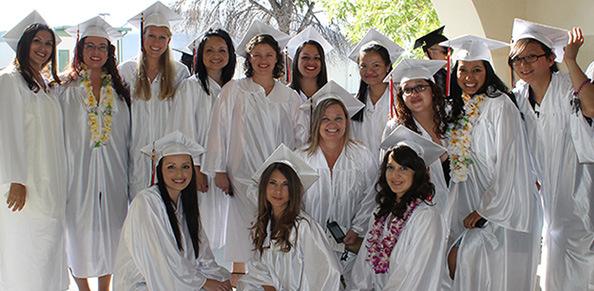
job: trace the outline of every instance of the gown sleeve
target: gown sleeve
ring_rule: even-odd
[[[24,101],[25,96],[21,96],[21,93],[18,87],[23,81],[17,72],[7,73],[3,72],[0,76],[0,136],[2,136],[0,144],[0,185],[3,189],[1,194],[7,194],[10,183],[18,183],[25,185],[27,176],[27,160],[25,138],[25,133],[26,113]]]
[[[262,286],[273,286],[278,289],[278,280],[273,279],[273,278],[266,262],[263,261],[263,257],[260,257],[260,253],[254,253],[253,257],[248,261],[247,268],[249,272],[240,279],[237,285],[237,291],[256,291],[264,290]]]
[[[482,206],[476,211],[488,220],[506,228],[523,232],[529,231],[534,215],[533,211],[536,207],[532,194],[536,189],[533,182],[530,160],[530,155],[527,149],[527,143],[523,130],[517,130],[522,128],[519,112],[506,96],[498,96],[503,105],[495,110],[493,125],[495,158],[492,173],[493,177],[490,185],[483,194]],[[478,175],[488,176],[488,173],[478,173]]]
[[[578,109],[570,113],[569,124],[571,135],[578,159],[579,163],[594,163],[594,122],[588,122],[580,110]],[[594,68],[594,63],[590,66]],[[567,95],[573,97],[571,93]]]
[[[206,154],[202,171],[203,172],[213,176],[218,172],[227,172],[228,148],[231,131],[233,109],[232,94],[237,94],[236,90],[234,90],[236,81],[232,80],[225,85],[220,92],[220,96],[213,107],[207,139]]]
[[[306,286],[308,286],[307,290],[339,290],[340,286],[340,279],[341,271],[335,254],[331,251],[324,232],[320,226],[311,219],[300,221],[300,234],[298,238],[303,254],[303,273],[302,277],[305,281],[301,283],[302,289]]]
[[[209,241],[207,236],[202,225],[200,225],[199,238],[199,255],[197,259],[197,263],[199,270],[206,278],[211,279],[222,282],[230,279],[230,274],[227,270],[216,263],[215,258],[209,246]]]
[[[370,235],[369,231],[366,234],[351,271],[351,276],[352,286],[347,286],[346,290],[353,291],[369,291],[373,290],[374,274],[370,264],[366,260],[368,256],[368,248],[366,243]],[[374,221],[373,213],[369,219],[368,228],[369,229]]]
[[[375,190],[375,184],[377,181],[379,173],[379,166],[369,150],[365,149],[364,154],[357,158],[362,159],[361,167],[364,167],[364,172],[362,173],[365,187],[364,189],[365,193],[359,197],[361,198],[356,205],[359,205],[359,209],[357,210],[353,219],[351,228],[361,236],[362,236],[366,233],[369,220],[376,205],[375,200],[376,191]]]
[[[402,234],[390,258],[390,272],[384,285],[383,290],[398,291],[437,291],[443,270],[445,254],[445,226],[442,217],[436,209],[429,209],[434,206],[429,206],[426,208],[417,210],[416,216],[406,228]]]
[[[191,81],[187,79],[183,81],[177,89],[174,97],[172,103],[171,113],[169,115],[166,127],[166,134],[178,130],[186,136],[204,146],[204,144],[199,142],[196,135],[196,129],[197,125],[195,121],[195,107],[196,99],[201,96],[193,96],[191,88]],[[197,159],[193,161],[195,165],[201,165],[201,159]]]
[[[180,254],[171,228],[168,224],[166,215],[160,215],[161,210],[158,202],[139,194],[133,202],[129,211],[127,219],[129,220],[126,232],[121,234],[127,238],[123,242],[130,253],[132,260],[146,281],[148,290],[195,290],[204,285],[207,278],[199,271],[195,262],[187,259]],[[204,258],[199,258],[200,262],[204,263],[208,255]],[[208,240],[201,238],[203,242]]]

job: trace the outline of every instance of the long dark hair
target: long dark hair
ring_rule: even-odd
[[[196,182],[196,173],[194,168],[192,165],[192,177],[188,186],[180,192],[180,197],[187,227],[189,231],[196,258],[198,258],[199,252],[199,232],[200,222],[198,204]],[[181,241],[181,235],[175,211],[173,207],[175,202],[170,198],[163,178],[162,167],[163,160],[162,158],[156,168],[157,178],[157,184],[162,200],[165,205],[171,228],[172,228],[179,251],[183,249]]]
[[[108,49],[108,56],[106,61],[102,68],[105,72],[111,76],[112,85],[116,92],[123,101],[125,101],[128,106],[130,106],[130,90],[128,86],[122,79],[117,68],[117,60],[115,54],[115,46],[112,45],[109,39],[107,39]],[[78,41],[76,45],[75,50],[77,56],[71,64],[71,70],[79,74],[82,69],[84,44],[87,37],[83,37]]]
[[[301,81],[302,75],[299,71],[299,62],[300,54],[303,49],[306,45],[310,45],[315,46],[317,50],[320,55],[320,60],[321,64],[320,68],[320,72],[317,77],[316,83],[318,87],[318,89],[324,86],[328,82],[327,73],[327,69],[325,57],[325,53],[323,48],[317,41],[313,40],[308,40],[300,45],[297,49],[294,57],[292,65],[291,80],[289,87],[295,90],[299,93],[302,92],[300,81]]]
[[[299,213],[301,212],[303,190],[303,186],[296,172],[291,167],[284,163],[276,162],[267,167],[261,176],[258,188],[258,213],[256,221],[251,228],[251,234],[254,246],[254,250],[259,252],[261,256],[264,249],[263,243],[267,236],[267,228],[269,221],[271,224],[271,235],[270,240],[276,240],[275,244],[280,247],[283,252],[289,252],[295,242],[290,241],[291,230],[297,227]],[[277,222],[273,217],[271,204],[267,201],[266,194],[266,189],[272,174],[276,170],[280,171],[287,180],[289,188],[289,199],[288,204],[281,217]]]
[[[445,97],[438,86],[433,82],[429,80],[424,80],[427,81],[431,89],[432,99],[433,118],[436,128],[434,129],[442,138],[447,130],[447,125],[446,121],[447,117],[445,109]],[[403,124],[408,128],[420,134],[422,132],[418,129],[414,120],[412,111],[407,107],[403,99],[403,90],[399,85],[396,97],[396,119],[399,124]]]
[[[385,64],[389,67],[388,72],[392,71],[391,59],[388,50],[384,47],[378,44],[373,44],[368,46],[361,50],[362,53],[374,52],[380,55]],[[366,104],[367,94],[368,85],[361,79],[360,84],[356,98],[364,104]],[[363,108],[350,119],[361,122],[363,121],[364,112],[365,108]],[[360,54],[357,59],[359,63]]]
[[[490,98],[495,98],[501,96],[499,93],[500,92],[507,96],[515,105],[517,107],[517,102],[515,97],[504,83],[495,73],[493,68],[489,62],[485,60],[482,60],[486,73],[485,83],[483,85],[475,94],[484,94]],[[463,107],[464,107],[464,102],[462,98],[462,90],[457,82],[457,71],[459,63],[457,61],[451,72],[451,80],[450,85],[451,91],[449,102],[452,109],[448,118],[448,123],[454,123],[465,114]]]
[[[254,72],[253,68],[250,62],[251,56],[251,52],[257,45],[262,44],[266,44],[272,47],[276,54],[276,62],[273,71],[273,78],[279,78],[284,75],[284,59],[281,53],[280,48],[278,43],[271,35],[265,34],[261,34],[252,38],[248,43],[246,47],[246,56],[244,64],[244,70],[245,76],[249,78],[253,76]]]
[[[41,31],[46,31],[50,33],[52,38],[53,44],[51,55],[47,62],[41,65],[43,69],[49,62],[52,79],[59,84],[60,80],[57,73],[56,48],[56,38],[54,32],[46,24],[36,23],[27,27],[20,38],[17,45],[16,57],[14,61],[15,66],[27,84],[30,90],[36,93],[40,90],[40,84],[37,83],[34,78],[34,73],[30,63],[29,56],[32,42],[36,34]]]
[[[235,49],[230,36],[225,30],[219,29],[210,29],[203,35],[196,51],[196,61],[194,65],[193,70],[200,81],[202,87],[206,93],[210,95],[208,76],[206,68],[203,61],[204,48],[207,40],[211,37],[219,37],[223,39],[227,45],[228,57],[228,61],[227,65],[223,67],[221,76],[222,86],[232,79],[235,71],[236,61]]]
[[[420,199],[430,205],[435,192],[435,186],[431,183],[429,172],[423,160],[418,156],[416,152],[407,146],[402,145],[390,150],[385,154],[380,168],[381,174],[375,186],[377,192],[375,200],[380,207],[374,215],[377,219],[390,213],[399,218],[403,218],[405,212],[409,204],[416,199]],[[389,187],[386,177],[386,173],[389,156],[398,164],[403,167],[409,168],[414,171],[412,186],[405,192],[400,201],[397,201],[397,195]]]

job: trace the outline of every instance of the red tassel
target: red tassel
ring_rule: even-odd
[[[285,56],[286,72],[287,72],[286,77],[286,82],[288,85],[291,81],[291,75],[290,60],[288,54],[289,53],[285,51]]]
[[[151,186],[155,185],[156,173],[156,164],[157,156],[155,146],[155,142],[153,142],[153,146],[151,154],[151,182],[149,186]]]
[[[192,65],[193,74],[196,74],[197,57],[197,50],[196,46],[193,50],[193,67]]]
[[[451,49],[452,48],[448,47],[447,60],[447,64],[446,69],[447,67],[446,84],[446,96],[448,97],[450,96],[450,92],[451,74]]]
[[[390,74],[389,85],[390,103],[390,119],[392,119],[395,115],[396,111],[394,99],[394,82],[392,77]]]

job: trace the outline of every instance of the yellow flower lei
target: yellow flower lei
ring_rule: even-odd
[[[480,114],[480,105],[485,98],[484,94],[472,96],[463,93],[462,97],[465,103],[464,108],[465,114],[449,128],[446,134],[446,137],[448,141],[448,152],[450,156],[450,168],[452,181],[456,183],[466,181],[468,173],[468,166],[473,163],[471,156],[471,135],[473,127]]]
[[[100,147],[108,142],[111,135],[112,127],[112,113],[114,98],[111,77],[109,74],[102,73],[101,78],[101,99],[99,105],[94,95],[89,78],[89,74],[87,70],[82,70],[81,73],[83,87],[87,96],[86,100],[88,117],[88,123],[91,135],[91,141],[94,148]],[[101,115],[102,123],[102,131],[99,130],[99,115]]]

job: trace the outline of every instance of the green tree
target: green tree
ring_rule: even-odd
[[[398,44],[406,49],[411,49],[415,39],[422,35],[431,31],[439,27],[440,23],[431,0],[376,0],[372,1],[366,0],[321,0],[321,3],[327,12],[329,17],[333,23],[343,27],[348,40],[354,43],[361,39],[368,29],[374,28],[390,37]],[[414,52],[418,57],[423,54],[418,50]]]

